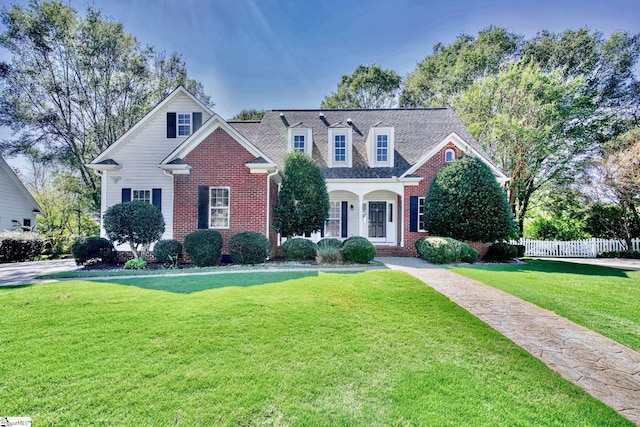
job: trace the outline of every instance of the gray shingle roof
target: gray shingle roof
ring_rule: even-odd
[[[288,147],[288,126],[311,127],[313,138],[313,158],[322,169],[326,178],[390,178],[394,176],[400,176],[410,168],[423,156],[453,132],[457,134],[477,151],[487,156],[454,112],[448,108],[428,108],[422,109],[337,110],[267,110],[260,122],[229,121],[228,123],[282,168]],[[395,142],[395,163],[393,167],[384,167],[372,168],[368,166],[366,144],[370,128],[381,126],[394,128]],[[330,127],[346,126],[347,119],[351,119],[352,135],[352,167],[328,167],[328,131]]]

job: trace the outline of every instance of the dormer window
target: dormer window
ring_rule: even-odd
[[[449,163],[454,161],[456,157],[455,152],[455,150],[450,148],[450,149],[445,150],[444,157],[445,162]]]
[[[312,149],[312,132],[311,128],[299,127],[290,127],[288,130],[288,142],[289,152],[300,152],[307,155],[311,155]]]
[[[394,164],[394,128],[390,127],[374,127],[370,129],[368,140],[367,149],[369,156],[369,163],[371,167],[392,167]]]
[[[328,148],[329,146],[328,159],[329,167],[351,167],[352,163],[351,159],[352,143],[351,127],[343,127],[337,126],[329,129],[328,136]]]

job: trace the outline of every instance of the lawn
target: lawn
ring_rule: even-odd
[[[0,411],[2,416],[30,416],[36,426],[70,425],[373,426],[487,426],[632,425],[611,409],[559,377],[532,356],[429,287],[401,272],[370,271],[354,273],[278,272],[181,277],[157,277],[64,282],[0,289]]]
[[[468,268],[454,267],[452,271],[502,290],[551,311],[636,350],[640,350],[640,311],[637,306],[640,299],[640,271],[626,271],[619,269],[557,261],[529,260],[524,264],[500,264],[478,265]]]

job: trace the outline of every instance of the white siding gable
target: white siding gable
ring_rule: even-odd
[[[0,204],[0,231],[5,230],[15,230],[13,220],[18,221],[20,227],[23,223],[24,219],[29,219],[33,228],[36,224],[36,215],[33,210],[40,210],[39,206],[28,193],[26,189],[6,162],[0,157],[0,194],[2,194],[2,201]]]
[[[167,113],[189,113],[198,112],[202,113],[202,123],[206,122],[212,115],[211,111],[203,108],[191,97],[183,92],[178,92],[166,103],[150,116],[145,117],[141,123],[130,134],[108,153],[107,157],[120,165],[121,169],[102,172],[102,214],[109,207],[122,201],[122,189],[141,190],[162,189],[162,211],[166,224],[163,239],[173,238],[173,178],[159,168],[159,163],[185,141],[186,137],[167,138]]]

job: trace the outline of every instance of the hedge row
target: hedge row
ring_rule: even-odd
[[[296,237],[288,239],[282,246],[285,260],[290,261],[302,261],[317,260],[322,263],[339,263],[344,261],[363,264],[369,263],[376,256],[376,250],[374,245],[370,241],[363,237],[352,236],[343,241],[332,238],[321,239],[317,244],[308,239]]]
[[[430,262],[437,264],[444,264],[460,262],[475,263],[478,259],[478,252],[467,244],[448,237],[422,237],[416,241],[415,246],[418,256]],[[519,249],[515,246],[505,242],[496,242],[490,246],[486,254],[483,259],[485,261],[508,261],[521,255]]]
[[[45,243],[44,239],[36,233],[29,232],[9,231],[4,232],[0,232],[0,262],[12,262],[29,260],[33,260],[42,253]]]

